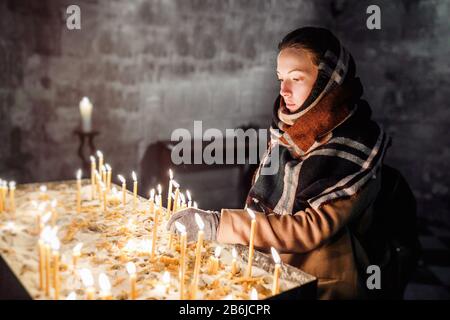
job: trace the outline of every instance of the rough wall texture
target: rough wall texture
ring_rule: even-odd
[[[26,182],[71,178],[79,164],[76,154],[78,143],[72,131],[79,125],[78,101],[86,94],[94,102],[94,127],[101,132],[96,141],[96,146],[104,151],[111,165],[118,171],[127,172],[137,167],[148,145],[156,140],[169,139],[173,129],[181,127],[191,128],[194,120],[204,120],[204,127],[231,128],[251,122],[261,126],[269,125],[271,106],[278,89],[274,73],[277,41],[292,28],[308,24],[324,25],[336,32],[353,54],[375,116],[395,139],[387,159],[405,174],[419,200],[421,214],[432,219],[448,220],[450,139],[447,130],[450,119],[448,106],[450,62],[449,25],[450,1],[377,1],[382,11],[382,30],[370,31],[366,28],[366,9],[371,1],[352,1],[224,0],[218,1],[196,0],[141,0],[127,1],[111,0],[45,1],[5,0],[0,5],[0,177]],[[81,7],[82,30],[68,30],[65,25],[67,5],[76,3]]]

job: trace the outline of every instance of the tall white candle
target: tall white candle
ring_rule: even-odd
[[[83,97],[79,105],[81,115],[82,125],[82,131],[86,133],[91,132],[92,130],[92,112],[93,106],[92,104],[87,97]]]

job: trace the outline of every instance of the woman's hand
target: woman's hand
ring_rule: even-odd
[[[220,212],[214,211],[206,211],[194,208],[186,208],[175,213],[171,217],[167,224],[167,230],[170,230],[172,232],[179,233],[175,226],[175,221],[177,221],[185,226],[187,235],[187,241],[190,242],[197,240],[197,234],[199,229],[197,224],[195,220],[195,212],[200,216],[204,223],[204,239],[207,241],[215,241],[217,237],[217,229],[219,225],[220,219]]]

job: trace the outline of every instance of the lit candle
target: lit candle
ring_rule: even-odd
[[[128,262],[126,265],[127,272],[129,273],[130,279],[130,297],[133,301],[134,300],[137,298],[136,285],[136,268],[134,263],[132,262]]]
[[[167,217],[171,217],[170,216],[171,211],[172,189],[173,173],[171,169],[169,169],[169,184],[167,198],[167,208],[166,213]]]
[[[184,225],[177,221],[175,221],[175,226],[178,231],[180,234],[180,267],[179,272],[180,280],[179,278],[180,284],[180,299],[184,299],[184,294],[185,272],[185,266],[187,239],[186,229]]]
[[[40,199],[43,200],[48,200],[47,190],[47,186],[45,185],[41,185],[40,188]]]
[[[95,172],[96,182],[97,193],[99,196],[99,201],[101,198],[101,188],[100,184],[102,183],[101,176],[99,172],[99,171],[96,170]]]
[[[59,275],[59,256],[60,242],[58,238],[57,237],[53,237],[51,244],[51,245],[53,252],[53,256],[52,254],[53,260],[53,274],[54,294],[54,299],[57,300],[59,299],[60,285],[59,280],[60,282]]]
[[[157,189],[159,197],[159,202],[158,204],[161,209],[163,208],[162,205],[162,187],[159,183],[157,186]]]
[[[9,187],[10,205],[10,211],[14,216],[15,218],[15,213],[16,209],[15,204],[15,195],[14,195],[16,187],[16,183],[14,181],[10,181],[12,182],[9,182]]]
[[[102,170],[101,169],[104,163],[104,158],[103,154],[99,149],[96,153],[99,160],[98,166],[98,170]]]
[[[212,256],[210,257],[209,266],[209,274],[215,275],[216,274],[217,274],[219,267],[219,259],[221,251],[222,248],[219,246],[217,246],[215,250],[214,256]]]
[[[188,189],[186,192],[186,193],[188,200],[188,206],[189,208],[192,207],[192,200],[191,195]]]
[[[133,189],[133,206],[134,210],[136,209],[137,197],[137,176],[135,172],[133,171],[132,171]]]
[[[44,252],[43,257],[44,255],[45,276],[45,295],[49,297],[50,291],[50,247],[49,243],[51,239],[51,230],[49,226],[45,227],[42,234],[42,238],[44,242]]]
[[[237,253],[235,248],[233,246],[232,251],[232,257],[233,257],[232,261],[231,270],[231,274],[234,275],[238,273],[239,271],[237,263]]]
[[[76,174],[77,184],[77,193],[76,198],[77,208],[77,212],[80,213],[81,211],[81,184],[82,170],[80,169],[78,169]]]
[[[281,266],[280,264],[281,260],[280,257],[275,249],[276,248],[271,247],[271,251],[273,259],[275,263],[275,267],[273,277],[272,296],[278,294],[279,290],[279,284],[280,270]]]
[[[196,295],[198,284],[200,267],[201,263],[201,253],[204,235],[204,224],[199,214],[195,212],[195,220],[197,224],[199,229],[198,233],[196,251],[196,257],[195,261],[194,270],[193,280],[191,294],[192,292],[192,299],[196,300]]]
[[[80,258],[81,254],[81,250],[83,245],[82,243],[78,243],[73,249],[72,253],[72,257],[73,271],[75,272],[78,260]]]
[[[252,288],[250,298],[252,300],[258,300],[258,293],[256,289],[254,288]]]
[[[175,188],[176,188],[175,193],[173,208],[172,214],[173,213],[175,213],[178,209],[179,190],[180,185],[179,185],[174,179],[172,183]]]
[[[107,170],[105,165],[104,164],[101,168],[101,173],[102,181],[106,186],[107,182]]]
[[[106,274],[102,273],[101,272],[98,279],[100,290],[100,298],[104,300],[112,300],[111,289],[111,285],[109,279]]]
[[[107,192],[106,187],[104,183],[101,183],[102,196],[103,200],[103,212],[106,213],[107,213]]]
[[[54,226],[56,225],[57,217],[58,219],[58,214],[56,210],[57,202],[57,201],[55,198],[51,203],[51,225]]]
[[[122,198],[123,196],[122,202],[123,206],[125,206],[126,200],[126,182],[125,178],[121,175],[119,173],[118,178],[121,181],[122,185]]]
[[[249,252],[248,261],[246,273],[246,277],[251,277],[252,273],[252,263],[254,252],[254,240],[256,228],[256,218],[254,213],[253,210],[252,210],[248,208],[247,210],[249,215],[251,218],[251,229],[250,233]]]
[[[83,97],[79,105],[81,115],[82,125],[82,130],[84,133],[88,133],[92,131],[92,120],[91,122],[92,116],[92,112],[93,106],[92,104],[87,97]]]
[[[91,155],[90,157],[91,165],[91,199],[92,201],[95,197],[95,182],[96,162],[95,157]]]
[[[86,288],[86,299],[89,300],[93,300],[95,295],[94,280],[91,271],[88,269],[84,268],[79,271],[79,272],[81,279],[83,283]]]
[[[106,185],[107,191],[108,193],[111,189],[111,183],[112,173],[112,169],[110,165],[109,164],[105,164],[105,166],[107,174],[107,178]]]
[[[180,193],[180,197],[179,195],[180,201],[181,203],[180,208],[183,209],[186,207],[186,203],[184,194],[182,193]]]
[[[7,181],[2,181],[1,188],[1,196],[3,204],[3,208],[2,211],[6,211],[7,209],[6,202],[7,192],[8,190]]]
[[[154,220],[153,231],[152,245],[151,252],[151,259],[153,260],[155,257],[156,246],[157,236],[157,232],[159,221],[159,209],[160,209],[156,203],[155,208]]]

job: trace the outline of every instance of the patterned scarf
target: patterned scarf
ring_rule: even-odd
[[[293,114],[286,108],[283,98],[279,95],[275,102],[270,144],[254,176],[252,186],[247,197],[246,206],[258,211],[283,215],[291,214],[309,207],[316,209],[329,201],[350,196],[356,193],[375,175],[383,160],[385,152],[390,143],[390,139],[384,132],[371,118],[371,110],[367,102],[361,99],[363,89],[360,80],[354,76],[354,62],[350,54],[339,43],[339,49],[326,51],[319,65],[318,77],[309,96],[301,107]],[[273,161],[278,161],[279,165],[278,173],[271,175],[260,174],[263,167],[270,167]],[[278,147],[278,152],[273,151]]]

